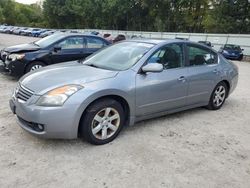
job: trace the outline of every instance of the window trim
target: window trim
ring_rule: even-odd
[[[186,60],[185,64],[187,68],[188,67],[198,67],[212,65],[217,65],[219,62],[218,58],[219,58],[218,54],[211,49],[204,46],[198,45],[200,44],[186,43],[185,45],[186,51],[185,49],[186,56],[185,54]],[[209,52],[210,53],[215,55],[215,63],[211,64],[207,64],[197,65],[196,66],[190,65],[189,54],[189,52],[188,47],[192,47],[201,49]]]
[[[174,70],[178,69],[185,68],[186,57],[185,54],[186,54],[185,51],[185,43],[175,42],[173,43],[169,43],[162,46],[157,49],[153,52],[152,53],[145,61],[141,67],[138,72],[140,75],[142,72],[142,68],[146,65],[147,65],[150,58],[154,55],[155,55],[156,52],[164,48],[169,45],[173,45],[175,44],[180,46],[182,50],[183,57],[181,58],[183,58],[182,65],[180,67],[169,69],[163,69],[163,72],[169,70]]]
[[[85,41],[85,48],[88,49],[101,49],[107,46],[108,46],[108,45],[105,40],[102,39],[102,38],[91,36],[86,36],[84,37]],[[88,45],[88,38],[98,40],[102,42],[103,44],[104,45],[100,48],[89,48]]]
[[[67,50],[77,50],[81,49],[81,50],[86,48],[86,42],[83,36],[70,36],[66,37],[62,39],[53,45],[53,48],[58,45],[62,42],[71,38],[82,38],[83,43],[82,48],[77,48],[63,49],[62,47],[62,51]]]

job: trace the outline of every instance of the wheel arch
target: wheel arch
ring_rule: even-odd
[[[230,92],[231,86],[229,81],[225,79],[220,82],[224,82],[226,85],[228,90],[227,95],[228,98]]]
[[[86,111],[88,108],[90,106],[95,102],[99,100],[105,99],[106,98],[113,99],[120,103],[121,104],[123,109],[124,109],[125,115],[125,125],[128,125],[130,120],[131,108],[128,101],[123,97],[121,95],[113,94],[109,94],[111,95],[106,95],[99,97],[95,99],[87,105],[87,106],[84,110],[81,115],[81,117],[78,123],[78,128],[77,133],[79,138],[80,129],[81,125],[81,123],[86,113]]]
[[[24,70],[24,75],[26,73],[28,66],[32,64],[32,63],[39,62],[40,62],[46,65],[47,67],[48,65],[49,64],[42,60],[33,60],[29,62],[25,65]]]

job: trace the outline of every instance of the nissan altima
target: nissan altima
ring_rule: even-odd
[[[69,62],[39,69],[22,77],[14,91],[10,104],[10,108],[17,117],[18,124],[25,130],[34,135],[45,138],[53,138],[72,139],[82,137],[90,143],[99,145],[108,143],[115,139],[125,125],[133,125],[139,121],[193,108],[204,106],[211,110],[217,110],[221,108],[228,97],[235,89],[238,81],[238,67],[210,48],[199,44],[181,40],[132,40],[118,43],[102,50],[83,61]]]

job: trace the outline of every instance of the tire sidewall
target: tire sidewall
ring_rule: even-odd
[[[96,102],[87,109],[82,121],[81,122],[81,126],[80,133],[86,140],[92,144],[99,145],[107,144],[108,143],[114,140],[118,135],[122,129],[124,125],[125,121],[125,114],[123,109],[120,103],[112,99],[103,99],[105,100],[100,100]],[[92,122],[96,114],[103,109],[109,107],[116,109],[120,116],[120,124],[118,129],[114,135],[109,138],[105,140],[102,140],[98,139],[93,135],[92,130]]]

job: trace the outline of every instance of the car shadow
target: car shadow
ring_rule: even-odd
[[[174,122],[175,120],[179,120],[188,116],[199,113],[203,113],[205,111],[209,111],[204,107],[200,107],[198,108],[190,109],[183,111],[170,114],[165,115],[147,120],[144,120],[136,123],[135,125],[131,126],[126,126],[122,132],[121,131],[121,135],[126,134],[128,134],[125,132],[140,131],[141,131],[141,129],[154,127],[157,126],[158,126],[159,122],[165,122],[169,121],[170,122]]]
[[[180,112],[175,113],[147,120],[141,121],[137,123],[133,126],[128,126],[124,127],[124,128],[116,139],[112,142],[105,145],[99,146],[97,147],[108,147],[111,145],[121,144],[121,142],[128,138],[129,139],[128,135],[133,134],[133,135],[138,134],[140,134],[143,130],[152,128],[156,126],[163,126],[158,124],[160,123],[158,122],[172,122],[174,123],[169,126],[175,126],[174,122],[175,124],[179,120],[188,116],[199,113],[204,113],[204,111],[209,111],[203,107],[199,107],[201,108],[197,108]],[[26,133],[24,134],[28,136],[24,139],[30,139],[34,141],[35,142],[39,142],[39,145],[42,146],[47,149],[54,149],[58,150],[68,148],[84,149],[89,148],[94,146],[92,145],[87,142],[82,138],[75,139],[73,140],[51,139],[44,139],[38,138],[29,134],[29,133],[24,132]]]

